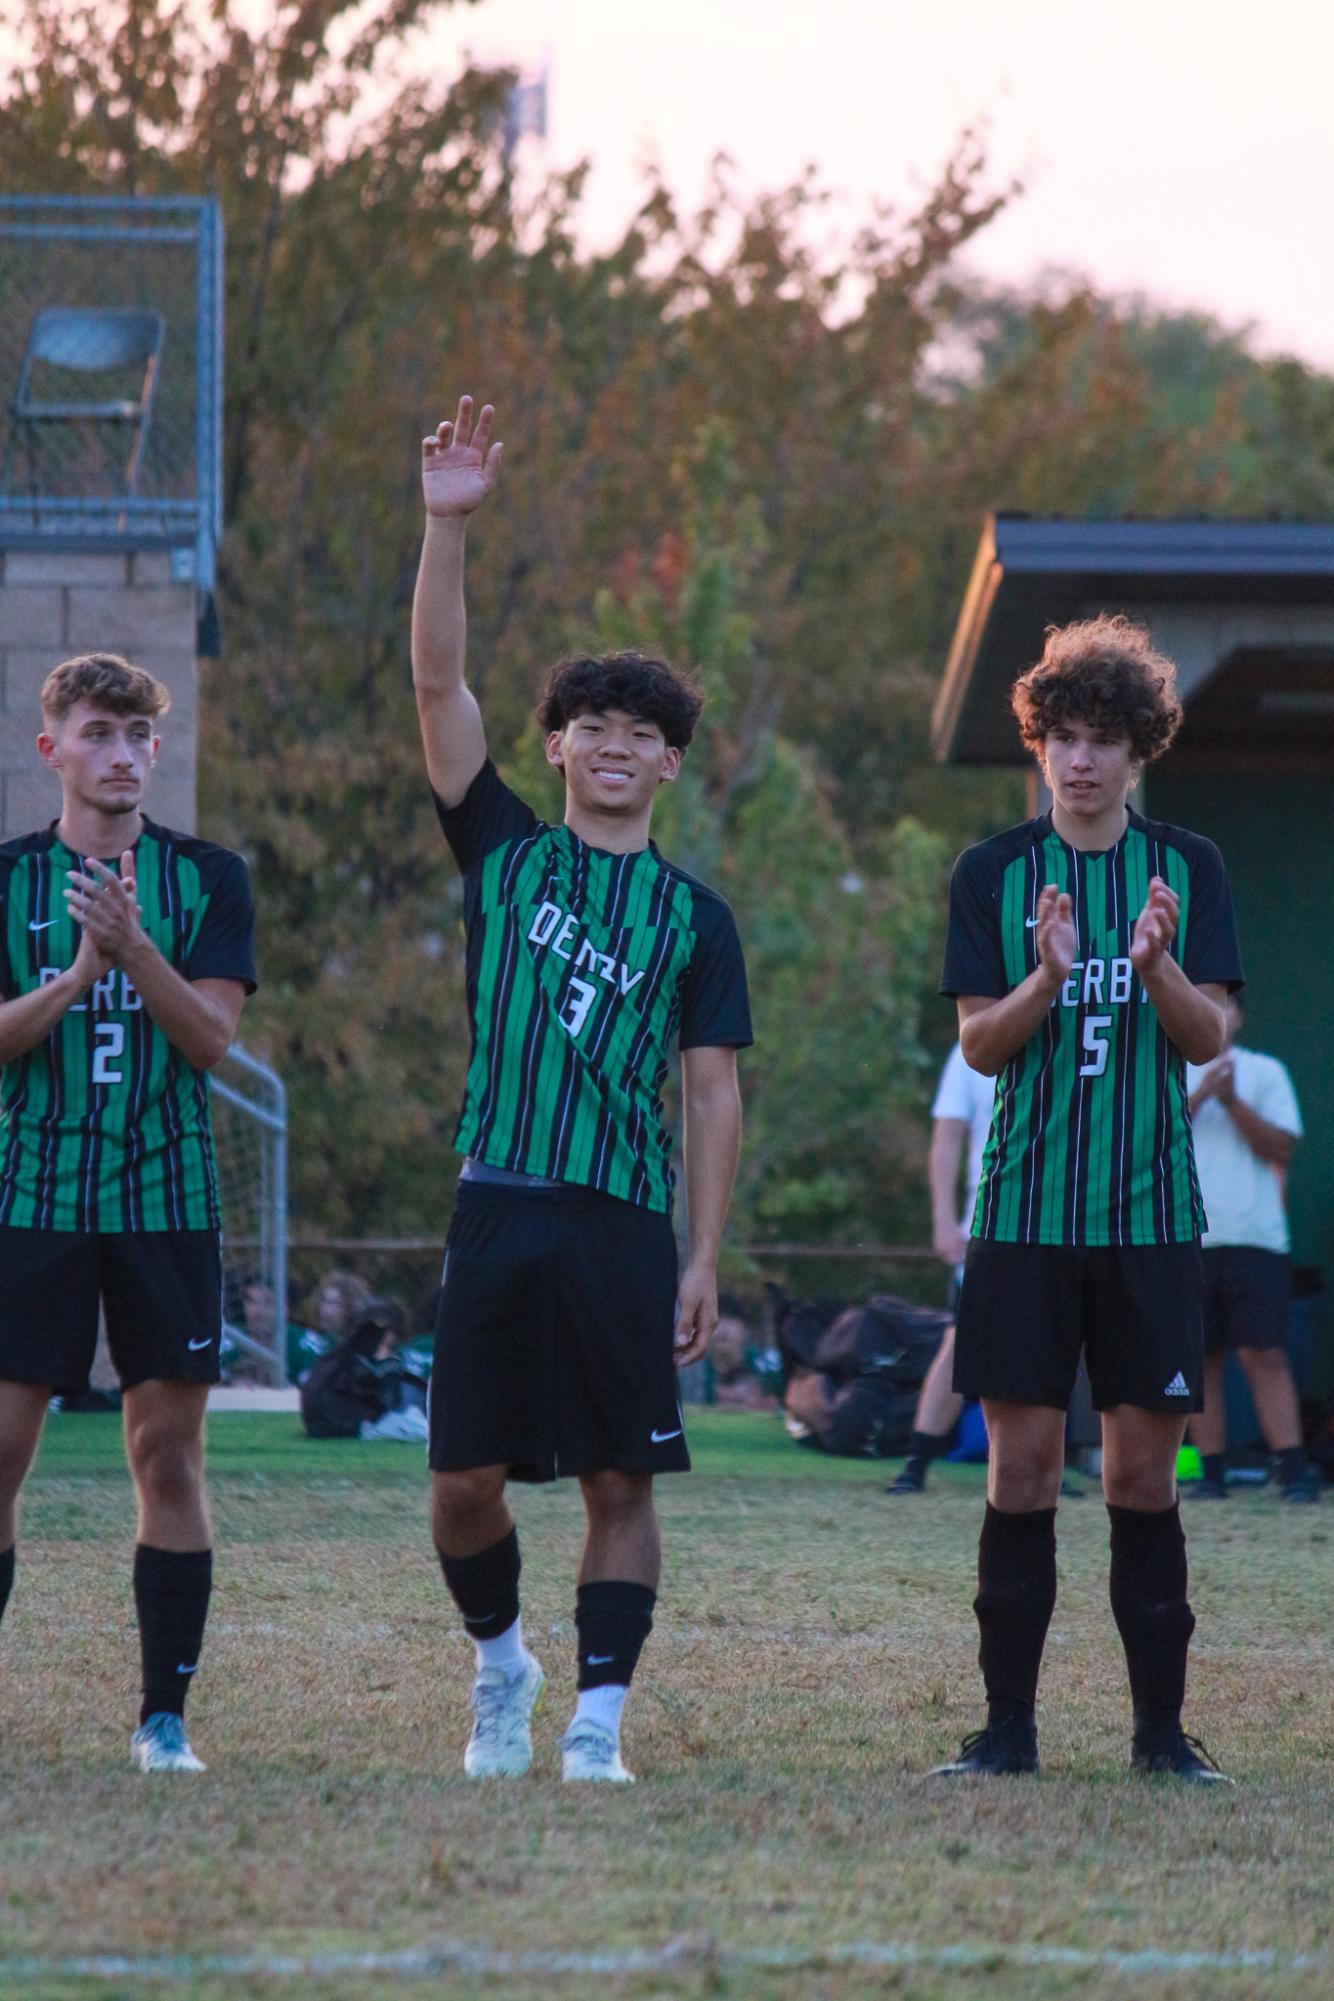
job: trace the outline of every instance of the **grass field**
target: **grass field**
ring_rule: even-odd
[[[54,1418],[26,1499],[18,1582],[0,1643],[0,1994],[38,2001],[83,1997],[293,1995],[328,2001],[375,1995],[807,1997],[1263,1996],[1334,1995],[1334,1509],[1294,1510],[1256,1494],[1189,1512],[1197,1633],[1188,1717],[1239,1784],[1202,1795],[1126,1776],[1127,1720],[1122,1664],[1106,1601],[1106,1517],[1095,1491],[1061,1509],[1061,1591],[1044,1674],[1042,1779],[941,1786],[920,1774],[979,1720],[971,1598],[983,1484],[978,1469],[941,1469],[926,1500],[886,1500],[885,1467],[800,1454],[768,1418],[702,1413],[691,1426],[697,1473],[660,1486],[668,1555],[657,1624],[626,1714],[625,1755],[641,1781],[632,1789],[561,1789],[555,1747],[573,1692],[573,1579],[582,1519],[575,1491],[519,1491],[527,1629],[551,1677],[535,1773],[513,1786],[469,1786],[459,1775],[472,1654],[447,1610],[425,1529],[425,1478],[416,1448],[306,1443],[292,1417],[215,1417],[209,1436],[219,1559],[212,1623],[190,1720],[207,1776],[148,1782],[127,1767],[138,1668],[129,1590],[132,1513],[115,1418]],[[1206,1956],[1199,1963],[1120,1960],[1140,1952]],[[352,1955],[404,1955],[353,1967]]]

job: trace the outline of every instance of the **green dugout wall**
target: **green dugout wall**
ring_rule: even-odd
[[[950,765],[1027,766],[1007,700],[1013,679],[1038,657],[1047,625],[1104,612],[1125,612],[1143,622],[1177,665],[1186,718],[1172,752],[1145,777],[1145,811],[1209,835],[1222,850],[1232,881],[1248,978],[1246,1043],[1281,1057],[1294,1076],[1307,1134],[1293,1162],[1289,1193],[1295,1259],[1321,1268],[1328,1296],[1318,1339],[1317,1376],[1325,1390],[1334,1390],[1334,863],[1334,524],[1206,521],[1063,521],[997,514],[984,527],[937,700],[932,731],[936,755]]]
[[[1207,834],[1223,851],[1233,889],[1248,981],[1243,1042],[1281,1058],[1293,1074],[1307,1135],[1293,1160],[1288,1199],[1296,1259],[1319,1265],[1334,1292],[1334,916],[1331,912],[1331,880],[1334,875],[1334,783],[1314,777],[1173,773],[1170,756],[1146,786],[1149,813]]]

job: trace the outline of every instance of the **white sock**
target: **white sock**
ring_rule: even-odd
[[[584,1721],[592,1721],[608,1731],[619,1740],[621,1716],[628,1690],[624,1685],[608,1684],[579,1692],[572,1726]]]
[[[521,1616],[505,1631],[493,1639],[475,1641],[478,1669],[499,1668],[508,1676],[513,1677],[523,1670],[530,1658],[523,1641]]]

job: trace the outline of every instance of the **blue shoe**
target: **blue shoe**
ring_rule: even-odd
[[[171,1712],[158,1712],[151,1715],[135,1732],[131,1741],[131,1762],[141,1772],[181,1771],[202,1772],[207,1768],[193,1752],[186,1738],[182,1716]]]

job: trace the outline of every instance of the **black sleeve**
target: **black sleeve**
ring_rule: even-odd
[[[239,854],[225,852],[220,854],[217,874],[207,888],[204,915],[181,970],[184,977],[192,981],[207,978],[233,979],[242,982],[250,993],[257,987],[254,934],[254,909],[247,866]]]
[[[1190,888],[1182,966],[1192,984],[1222,984],[1232,991],[1244,986],[1244,975],[1231,892],[1221,854],[1213,843],[1200,837],[1190,857]]]
[[[5,859],[0,859],[0,1000],[7,1000],[16,997],[15,979],[11,970],[8,947],[8,902],[13,873],[12,863]]]
[[[997,899],[996,875],[983,844],[964,851],[958,858],[951,875],[947,937],[939,992],[950,997],[972,996],[999,998],[1011,991],[1004,963]]]
[[[436,793],[432,794],[442,829],[459,866],[464,874],[487,854],[507,841],[525,837],[539,824],[537,815],[501,780],[493,762],[488,758],[457,806],[448,808]]]
[[[683,981],[679,1045],[682,1050],[698,1047],[749,1047],[753,1041],[745,966],[740,941],[730,908],[720,898],[708,897],[696,905],[696,945]]]

